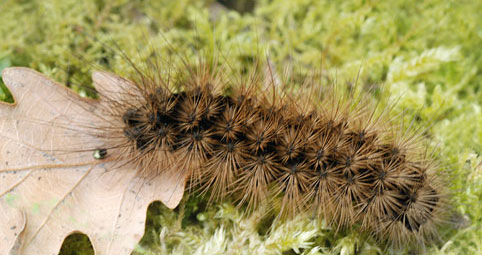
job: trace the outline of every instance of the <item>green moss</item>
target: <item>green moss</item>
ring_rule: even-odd
[[[444,167],[449,170],[455,210],[470,221],[469,227],[458,230],[442,229],[443,242],[438,246],[428,248],[428,254],[478,254],[482,249],[482,171],[481,167],[482,137],[482,18],[482,1],[408,0],[394,1],[260,0],[253,11],[237,6],[241,10],[249,10],[243,14],[218,7],[213,0],[149,1],[116,0],[112,1],[40,0],[24,1],[4,0],[0,7],[0,69],[9,66],[25,66],[33,68],[83,93],[90,94],[90,71],[101,67],[128,76],[131,69],[118,53],[120,48],[137,63],[145,63],[154,50],[167,59],[171,58],[174,66],[179,59],[173,52],[189,57],[216,52],[224,53],[217,61],[228,61],[235,71],[241,72],[259,56],[267,56],[279,71],[288,66],[294,66],[293,77],[301,77],[314,68],[319,68],[323,60],[323,67],[327,74],[339,83],[352,82],[360,70],[359,83],[385,87],[382,97],[400,98],[394,111],[405,114],[407,122],[416,114],[419,126],[431,126],[427,133]],[[243,255],[262,250],[266,253],[345,254],[374,254],[381,252],[373,242],[357,235],[356,231],[335,234],[329,229],[314,229],[313,221],[308,217],[296,219],[267,231],[264,226],[265,218],[253,216],[245,217],[229,203],[206,206],[194,196],[187,201],[183,210],[170,211],[157,204],[150,207],[146,235],[137,250],[137,254],[192,253],[222,253],[226,248]],[[12,99],[0,82],[0,100]]]

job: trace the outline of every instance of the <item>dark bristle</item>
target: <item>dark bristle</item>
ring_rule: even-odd
[[[128,126],[129,127],[133,127],[139,124],[140,122],[140,114],[138,109],[136,109],[130,108],[132,109],[129,109],[124,113],[122,117],[124,124]]]
[[[129,128],[125,128],[124,131],[124,135],[130,140],[137,140],[143,134],[141,128],[136,126]]]

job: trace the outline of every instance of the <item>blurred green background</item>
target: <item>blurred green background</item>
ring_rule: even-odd
[[[0,70],[9,66],[24,66],[33,68],[87,96],[91,95],[82,87],[91,86],[90,73],[95,68],[108,69],[125,76],[133,71],[120,54],[120,49],[137,64],[141,64],[154,55],[175,59],[176,52],[188,57],[197,57],[200,52],[221,52],[222,58],[241,74],[257,57],[268,58],[279,71],[291,66],[292,75],[301,77],[321,65],[321,58],[327,74],[341,84],[353,82],[359,73],[358,83],[381,86],[394,98],[400,98],[394,111],[406,113],[407,118],[417,117],[417,125],[431,127],[425,134],[437,152],[443,166],[449,170],[455,215],[451,225],[441,230],[442,241],[420,253],[435,254],[482,254],[482,34],[482,1],[409,1],[247,0],[242,1],[214,0],[145,1],[55,0],[0,0]],[[149,209],[145,235],[134,254],[381,254],[393,252],[384,250],[355,230],[335,234],[330,228],[321,228],[307,217],[300,216],[268,231],[271,217],[255,215],[246,218],[228,202],[207,206],[204,200],[192,196],[173,212],[155,202]],[[86,236],[72,235],[64,244],[61,254],[93,254]],[[0,81],[0,100],[11,101],[11,96]],[[415,251],[405,250],[396,253],[409,254]]]

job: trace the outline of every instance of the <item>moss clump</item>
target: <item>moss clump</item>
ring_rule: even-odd
[[[258,56],[266,56],[281,70],[286,66],[294,66],[293,77],[301,77],[312,69],[320,67],[322,55],[324,70],[339,83],[353,82],[360,71],[358,81],[363,84],[383,85],[387,94],[400,99],[395,110],[408,118],[417,115],[417,125],[431,127],[426,132],[434,146],[438,146],[443,164],[449,170],[455,205],[460,218],[468,222],[468,227],[459,230],[442,229],[443,241],[437,246],[428,248],[427,254],[476,254],[482,250],[482,185],[481,153],[482,149],[482,29],[482,2],[478,1],[409,0],[393,1],[264,0],[256,1],[254,10],[237,6],[243,13],[224,8],[213,0],[147,1],[115,0],[111,1],[41,0],[24,1],[4,0],[0,7],[0,36],[0,69],[9,66],[26,66],[36,69],[84,94],[91,93],[81,87],[90,85],[90,70],[97,68],[105,68],[127,76],[131,69],[117,52],[121,49],[137,63],[146,63],[154,51],[168,59],[179,61],[174,52],[179,52],[186,57],[195,57],[201,52],[221,52],[229,57],[217,61],[229,61],[233,69],[242,72]],[[185,203],[184,213],[167,210],[158,204],[151,206],[146,235],[135,253],[140,254],[224,253],[228,251],[238,254],[266,253],[341,254],[381,254],[380,248],[354,231],[335,234],[329,229],[318,229],[309,217],[301,217],[277,226],[267,233],[263,224],[265,218],[256,216],[244,217],[229,203],[200,208],[201,202],[195,196]],[[12,100],[4,86],[0,82],[0,100]],[[61,254],[70,254],[78,248],[74,245],[63,249]],[[75,244],[87,243],[84,238]],[[90,254],[80,251],[76,254]]]

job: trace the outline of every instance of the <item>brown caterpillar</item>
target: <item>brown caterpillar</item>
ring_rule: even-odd
[[[229,74],[229,66],[220,65],[216,58],[200,57],[196,64],[181,57],[182,63],[178,68],[156,62],[141,68],[129,61],[135,72],[127,81],[112,75],[99,73],[121,88],[112,92],[101,88],[98,92],[102,98],[93,110],[94,120],[63,123],[61,119],[47,124],[63,125],[69,135],[97,137],[95,144],[60,145],[66,147],[44,149],[51,151],[70,153],[90,151],[95,163],[114,162],[120,166],[128,165],[140,179],[147,180],[175,172],[178,185],[184,187],[187,178],[189,193],[205,195],[210,202],[230,198],[249,211],[262,207],[279,209],[277,221],[307,212],[325,221],[338,231],[356,225],[382,243],[388,243],[396,247],[423,245],[437,239],[437,226],[445,220],[446,196],[443,181],[439,176],[439,169],[434,158],[423,145],[419,130],[394,123],[390,112],[393,106],[390,102],[375,102],[369,93],[356,85],[345,90],[343,86],[323,84],[321,77],[318,73],[300,80],[280,79],[269,63],[264,65],[256,60],[247,75]],[[41,124],[46,121],[28,119],[28,123]],[[87,103],[78,106],[90,109]]]
[[[436,162],[420,143],[419,132],[394,124],[390,118],[390,105],[380,110],[370,100],[366,92],[359,92],[356,87],[344,92],[335,86],[321,84],[321,79],[307,77],[301,87],[295,90],[290,81],[280,84],[270,67],[264,72],[258,63],[246,79],[227,79],[224,68],[202,60],[197,65],[183,64],[180,74],[163,76],[161,65],[155,65],[145,72],[136,68],[137,75],[132,76],[125,94],[111,95],[106,92],[101,96],[109,99],[102,111],[106,123],[100,123],[95,135],[105,138],[105,146],[97,152],[97,158],[111,157],[111,159],[138,165],[139,174],[148,179],[164,171],[178,171],[180,183],[188,175],[188,190],[208,196],[210,202],[229,197],[251,210],[262,204],[274,203],[272,197],[279,197],[280,218],[291,217],[302,211],[310,211],[339,230],[357,224],[365,231],[379,240],[400,247],[410,243],[425,244],[437,238],[437,226],[443,221],[446,204],[446,196]]]

